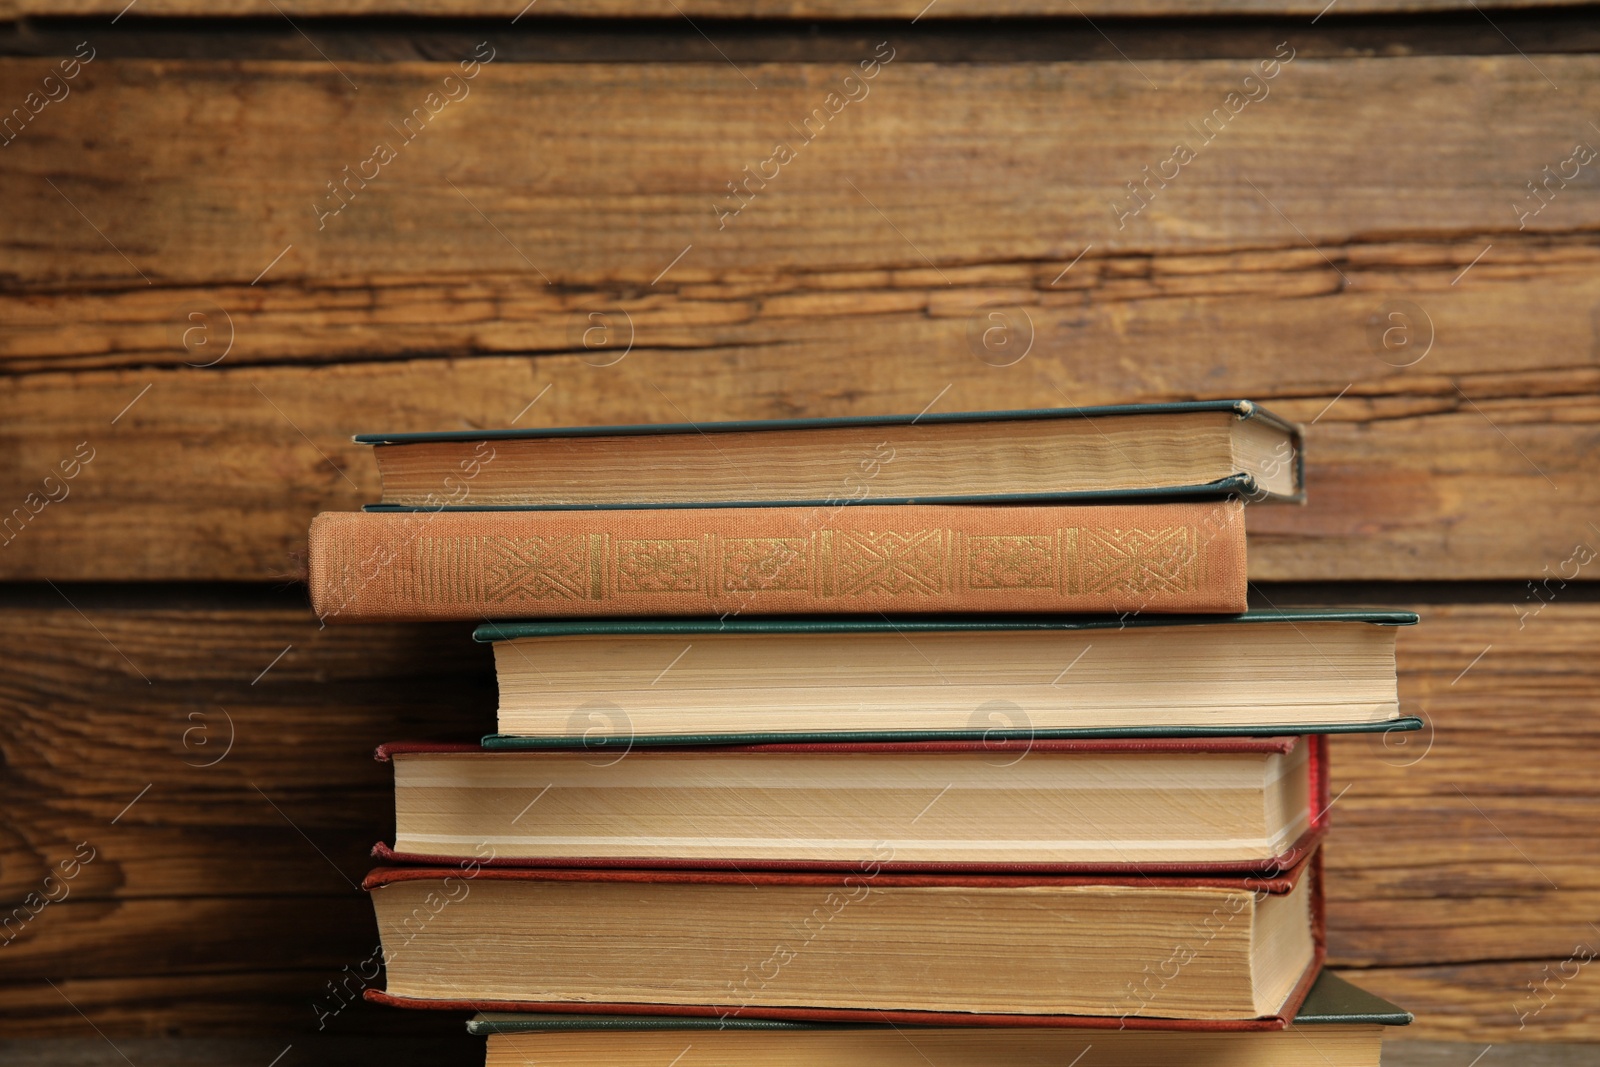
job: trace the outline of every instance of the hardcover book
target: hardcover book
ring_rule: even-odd
[[[571,616],[729,616],[747,614],[946,612],[1239,612],[1245,609],[1247,576],[1242,502],[1229,501],[1092,506],[862,506],[836,509],[740,508],[627,511],[535,511],[319,514],[308,539],[312,606],[323,620],[532,618]]]
[[[382,508],[557,508],[741,506],[759,504],[840,506],[864,503],[1036,502],[1140,497],[1175,498],[1235,493],[1255,498],[1300,499],[1303,489],[1299,429],[1249,401],[1223,400],[1088,408],[710,423],[357,435],[355,441],[373,445],[383,484]]]
[[[934,1025],[1162,1028],[1182,1019],[1201,1029],[1282,1029],[1300,1005],[1320,965],[1324,947],[1318,851],[1287,872],[1266,877],[1195,877],[913,874],[884,871],[870,852],[855,873],[510,869],[466,863],[446,868],[386,868],[368,875],[387,967],[387,991],[367,990],[367,999],[403,1006],[457,1010],[690,1015]]]
[[[854,870],[862,856],[876,855],[883,870],[1114,872],[1151,874],[1285,871],[1294,866],[1320,838],[1326,811],[1326,737],[1123,740],[774,745],[640,749],[624,754],[585,749],[497,752],[466,746],[403,744],[380,747],[377,758],[394,762],[397,844],[374,849],[380,859],[440,864],[463,860],[540,866]]]
[[[499,734],[484,740],[489,748],[584,745],[592,749],[667,744],[818,740],[949,740],[1024,741],[1069,736],[1258,735],[1418,728],[1421,721],[1400,715],[1395,660],[1396,628],[1416,622],[1414,613],[1271,609],[1224,617],[1128,616],[1092,618],[1036,616],[629,619],[487,624],[474,635],[494,644],[499,690]]]
[[[1123,1067],[1379,1067],[1385,1027],[1409,1025],[1411,1014],[1323,969],[1288,1029],[1279,1031],[1138,1030],[915,1028],[745,1019],[497,1013],[476,1015],[467,1025],[469,1033],[487,1037],[487,1067],[590,1067],[657,1067],[676,1062],[677,1067],[922,1067],[1039,1067],[1044,1064]]]

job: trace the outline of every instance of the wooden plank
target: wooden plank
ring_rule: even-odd
[[[0,920],[32,893],[82,901],[154,896],[260,895],[267,891],[292,896],[344,891],[374,865],[368,853],[375,840],[392,832],[393,789],[363,789],[357,785],[310,794],[267,789],[265,798],[240,781],[212,791],[182,790],[170,782],[147,779],[111,801],[64,792],[47,803],[31,803],[8,788],[0,797],[0,806],[16,818],[0,845]],[[153,788],[113,827],[108,821],[147,785]],[[40,914],[38,936],[49,933],[53,904]],[[348,764],[334,772],[353,783],[362,772]],[[87,864],[72,865],[75,856],[93,856]],[[62,873],[78,873],[63,887]],[[75,780],[73,791],[91,784]]]
[[[344,963],[359,965],[367,957],[364,951],[353,961],[316,969],[104,978],[54,977],[55,989],[43,982],[0,985],[6,1009],[0,1017],[0,1032],[7,1038],[95,1037],[95,1028],[116,1038],[154,1038],[178,1034],[190,1038],[281,1037],[275,1049],[254,1065],[260,1067],[293,1042],[296,1054],[284,1062],[317,1062],[357,1041],[401,1037],[454,1051],[465,1035],[464,1016],[458,1013],[401,1011],[359,1000],[336,1000],[328,985],[345,980]],[[160,1059],[135,1059],[139,1067],[174,1062]],[[342,1062],[366,1062],[370,1057],[359,1053]],[[481,1038],[472,1047],[482,1063]]]
[[[489,64],[450,91],[462,98],[401,127],[457,67],[439,63],[306,63],[103,60],[81,67],[73,96],[44,111],[15,138],[0,189],[18,211],[3,241],[12,288],[250,283],[291,243],[269,281],[502,270],[542,282],[648,287],[689,246],[666,280],[674,288],[736,269],[913,267],[937,285],[946,267],[1016,261],[1064,265],[1092,242],[1101,253],[1327,246],[1412,234],[1475,236],[1513,230],[1526,183],[1563,161],[1588,129],[1573,117],[1600,104],[1596,56],[1514,56],[1296,60],[1246,87],[1255,65],[1243,60],[967,65],[881,63],[873,80],[844,83],[854,64]],[[1600,195],[1571,182],[1526,228],[1544,234],[1579,231],[1600,221]],[[1175,141],[1189,142],[1195,157],[1140,210],[1125,186],[1173,155]],[[0,93],[22,100],[53,67],[45,60],[0,63]],[[352,178],[381,141],[395,157]],[[783,141],[794,157],[749,179]],[[1368,109],[1368,101],[1406,99],[1408,107]],[[341,200],[326,185],[349,182]]]
[[[1417,1040],[1400,1030],[1386,1041],[1383,1053],[1383,1062],[1386,1067],[1459,1067],[1485,1052],[1481,1043]],[[1600,1050],[1589,1044],[1551,1044],[1522,1042],[1514,1049],[1501,1049],[1505,1062],[1515,1061],[1521,1067],[1580,1067],[1593,1063]]]
[[[1521,1049],[1535,1050],[1544,1042],[1595,1042],[1595,1020],[1600,1010],[1600,983],[1593,982],[1592,965],[1567,964],[1573,944],[1558,958],[1429,967],[1367,969],[1340,972],[1366,989],[1402,1005],[1418,1017],[1405,1036],[1409,1038],[1476,1042],[1475,1056],[1485,1043],[1514,1045],[1498,1052],[1506,1063],[1538,1062],[1521,1058]],[[1586,941],[1587,952],[1600,947],[1600,939],[1590,930]],[[1563,963],[1572,979],[1564,984],[1548,976],[1560,974]]]
[[[115,1043],[94,1036],[0,1040],[0,1061],[27,1064],[31,1067],[124,1067],[128,1064],[160,1064],[164,1067],[261,1067],[286,1051],[287,1038],[118,1038]],[[459,1032],[446,1037],[437,1036],[396,1038],[392,1036],[298,1038],[292,1045],[294,1058],[283,1061],[296,1067],[338,1067],[357,1062],[380,1062],[393,1067],[482,1067],[484,1059],[483,1039],[468,1036],[455,1015],[446,1017]]]
[[[1087,0],[1075,5],[1065,0],[947,0],[919,6],[919,0],[871,0],[867,4],[845,0],[684,0],[673,6],[653,0],[549,0],[524,6],[516,0],[337,0],[331,4],[307,0],[285,0],[279,5],[266,0],[147,0],[138,7],[142,17],[271,17],[278,14],[300,17],[361,16],[402,16],[503,18],[546,17],[666,18],[679,14],[703,18],[945,19],[1044,16],[1084,17],[1171,16],[1317,16],[1326,6],[1310,0]],[[117,15],[121,9],[115,0],[0,0],[0,18]],[[1338,6],[1340,14],[1470,10],[1470,0],[1346,0]],[[1581,0],[1496,0],[1495,8],[1576,5]]]
[[[341,896],[313,897],[274,894],[275,886],[263,885],[251,899],[222,896],[98,901],[69,899],[46,906],[29,921],[23,934],[5,946],[8,983],[45,983],[45,979],[141,978],[180,975],[262,973],[290,970],[315,970],[337,980],[344,966],[355,968],[371,957],[378,944],[377,925],[365,892],[347,886]],[[321,983],[308,984],[306,999],[317,997]]]
[[[1593,714],[1596,662],[1589,650],[1600,619],[1600,605],[1562,600],[1559,583],[1551,583],[1548,606],[1513,595],[1503,604],[1439,605],[1422,609],[1424,623],[1401,636],[1402,706],[1430,722],[1423,734],[1334,740],[1334,834],[1328,847],[1330,954],[1336,964],[1381,967],[1462,964],[1468,961],[1563,960],[1578,941],[1600,947],[1600,933],[1588,924],[1600,907],[1600,845],[1589,835],[1570,835],[1564,827],[1592,825],[1600,810],[1589,756],[1599,739]],[[1480,1017],[1485,1039],[1502,1021]],[[1538,1040],[1560,1040],[1580,1029],[1539,1035]]]
[[[344,893],[371,865],[367,850],[392,831],[392,773],[370,757],[381,740],[471,738],[493,730],[494,695],[492,657],[459,626],[319,628],[294,597],[246,597],[257,605],[230,610],[121,607],[74,592],[75,610],[46,589],[56,604],[12,600],[3,616],[5,685],[0,704],[10,728],[1,740],[0,804],[10,815],[0,836],[0,900],[18,902],[56,869],[78,870],[66,889],[68,901]],[[94,858],[79,869],[61,864],[90,853]]]
[[[1453,240],[1372,242],[1343,246],[1339,274],[1312,248],[1155,255],[1087,253],[1064,273],[1065,262],[1003,262],[961,267],[858,270],[756,269],[725,272],[689,284],[631,288],[591,277],[557,289],[522,274],[499,271],[211,286],[68,288],[46,292],[0,290],[0,311],[13,328],[0,338],[0,373],[139,368],[185,369],[215,361],[218,372],[249,365],[571,353],[588,354],[593,365],[620,361],[628,338],[641,357],[705,353],[758,365],[791,350],[826,353],[841,366],[855,367],[877,358],[916,368],[918,359],[960,373],[962,389],[1024,387],[1003,380],[1048,374],[1067,392],[1173,391],[1193,377],[1196,360],[1223,367],[1236,385],[1262,396],[1359,385],[1363,391],[1438,394],[1450,378],[1527,387],[1534,376],[1565,392],[1593,384],[1561,351],[1595,346],[1592,310],[1600,301],[1600,250],[1578,237],[1497,238],[1493,254],[1460,277],[1484,245]],[[994,307],[1009,309],[1021,344],[1031,333],[1034,347],[1012,375],[995,374],[1013,353],[974,351],[967,325]],[[1414,304],[1414,352],[1386,351],[1368,321],[1400,299]],[[1537,317],[1550,345],[1521,346],[1519,330]]]

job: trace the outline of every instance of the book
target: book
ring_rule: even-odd
[[[366,991],[367,999],[402,1006],[456,1010],[736,1016],[929,1025],[1156,1027],[1175,1018],[1235,1029],[1280,1029],[1292,1018],[1320,965],[1323,951],[1319,850],[1286,873],[1260,877],[909,874],[884,871],[870,852],[854,874],[720,870],[509,869],[466,863],[444,868],[382,868],[367,875],[386,962],[387,989]]]
[[[1006,746],[972,742],[768,745],[641,749],[615,755],[586,749],[498,752],[465,745],[382,745],[376,756],[394,764],[396,847],[377,846],[374,855],[389,861],[446,864],[467,858],[500,865],[854,870],[862,856],[875,855],[884,871],[1268,873],[1290,869],[1316,845],[1326,816],[1326,737],[1040,741]]]
[[[313,607],[323,620],[533,618],[575,616],[734,616],[743,614],[1013,612],[1239,612],[1247,605],[1243,503],[1227,501],[1081,506],[866,505],[840,509],[742,508],[623,511],[532,511],[321,514],[313,520],[309,540],[309,581]]]
[[[1406,612],[1258,610],[1228,617],[890,616],[807,619],[626,619],[488,624],[475,630],[476,639],[493,642],[499,690],[498,734],[483,740],[486,747],[604,746],[815,740],[1027,740],[1088,735],[1276,734],[1415,729],[1421,721],[1400,715],[1395,657],[1397,627],[1417,622]]]
[[[1105,1030],[949,1027],[916,1028],[812,1023],[758,1019],[491,1013],[475,1015],[466,1025],[470,1034],[487,1037],[487,1067],[589,1067],[661,1067],[677,1058],[677,1067],[797,1067],[813,1064],[847,1067],[1034,1067],[1044,1064],[1135,1067],[1379,1067],[1385,1028],[1410,1024],[1411,1014],[1324,969],[1317,977],[1289,1028],[1279,1031]]]
[[[1221,400],[1086,408],[757,421],[356,435],[356,442],[373,445],[383,484],[381,508],[404,508],[726,506],[761,504],[840,506],[862,503],[1040,502],[1118,497],[1174,498],[1234,493],[1256,498],[1301,499],[1303,488],[1300,430],[1250,401]]]

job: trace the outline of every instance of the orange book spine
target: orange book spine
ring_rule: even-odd
[[[1247,577],[1243,504],[1233,501],[1095,506],[862,505],[829,509],[787,508],[369,513],[325,513],[314,518],[308,543],[312,606],[324,621],[395,619],[496,619],[583,616],[989,612],[1234,613],[1245,610]]]

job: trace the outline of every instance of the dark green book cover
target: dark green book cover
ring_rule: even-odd
[[[1118,630],[1127,628],[1282,623],[1348,622],[1407,627],[1420,621],[1416,613],[1407,611],[1348,609],[1273,609],[1253,609],[1236,615],[1189,615],[1165,614],[1064,616],[1060,615],[1015,615],[797,616],[704,618],[686,617],[610,618],[488,622],[474,629],[473,640],[484,643],[523,638],[629,634],[848,633],[1039,630]]]
[[[517,639],[590,635],[834,633],[922,633],[944,631],[1110,630],[1203,625],[1290,625],[1333,622],[1386,626],[1409,626],[1419,622],[1415,612],[1336,609],[1259,609],[1232,616],[1205,615],[1069,616],[880,616],[680,618],[620,618],[490,622],[475,628],[474,640],[487,643]],[[491,734],[481,738],[483,748],[500,751],[587,748],[611,752],[634,746],[847,742],[851,743],[974,740],[997,744],[1043,740],[1108,737],[1206,737],[1408,732],[1422,729],[1424,722],[1413,715],[1378,722],[1202,726],[1098,727],[1063,729],[991,729],[967,731],[849,731],[822,733],[782,733],[754,731],[744,733],[588,738]]]
[[[1297,436],[1299,427],[1251,401],[1236,399],[992,411],[725,421],[695,423],[622,425],[357,434],[352,437],[356,443],[373,445],[452,441],[505,440],[556,437],[645,436],[650,435],[812,429],[860,426],[881,426],[1075,418],[1095,418],[1131,415],[1231,412],[1241,419],[1257,419]]]
[[[353,435],[356,443],[378,446],[450,442],[507,441],[565,438],[624,437],[876,427],[934,426],[946,424],[1077,419],[1112,419],[1129,416],[1229,413],[1240,421],[1252,420],[1285,433],[1290,446],[1296,491],[1291,496],[1267,492],[1250,471],[1240,471],[1204,484],[1143,486],[1112,489],[862,498],[725,500],[711,502],[540,504],[443,504],[436,506],[387,503],[365,505],[363,510],[374,512],[617,509],[790,506],[799,507],[858,504],[986,504],[1063,502],[1104,503],[1124,501],[1210,499],[1234,495],[1304,502],[1303,438],[1300,427],[1247,399],[1223,399],[1061,408],[758,420],[421,432],[368,433]]]

